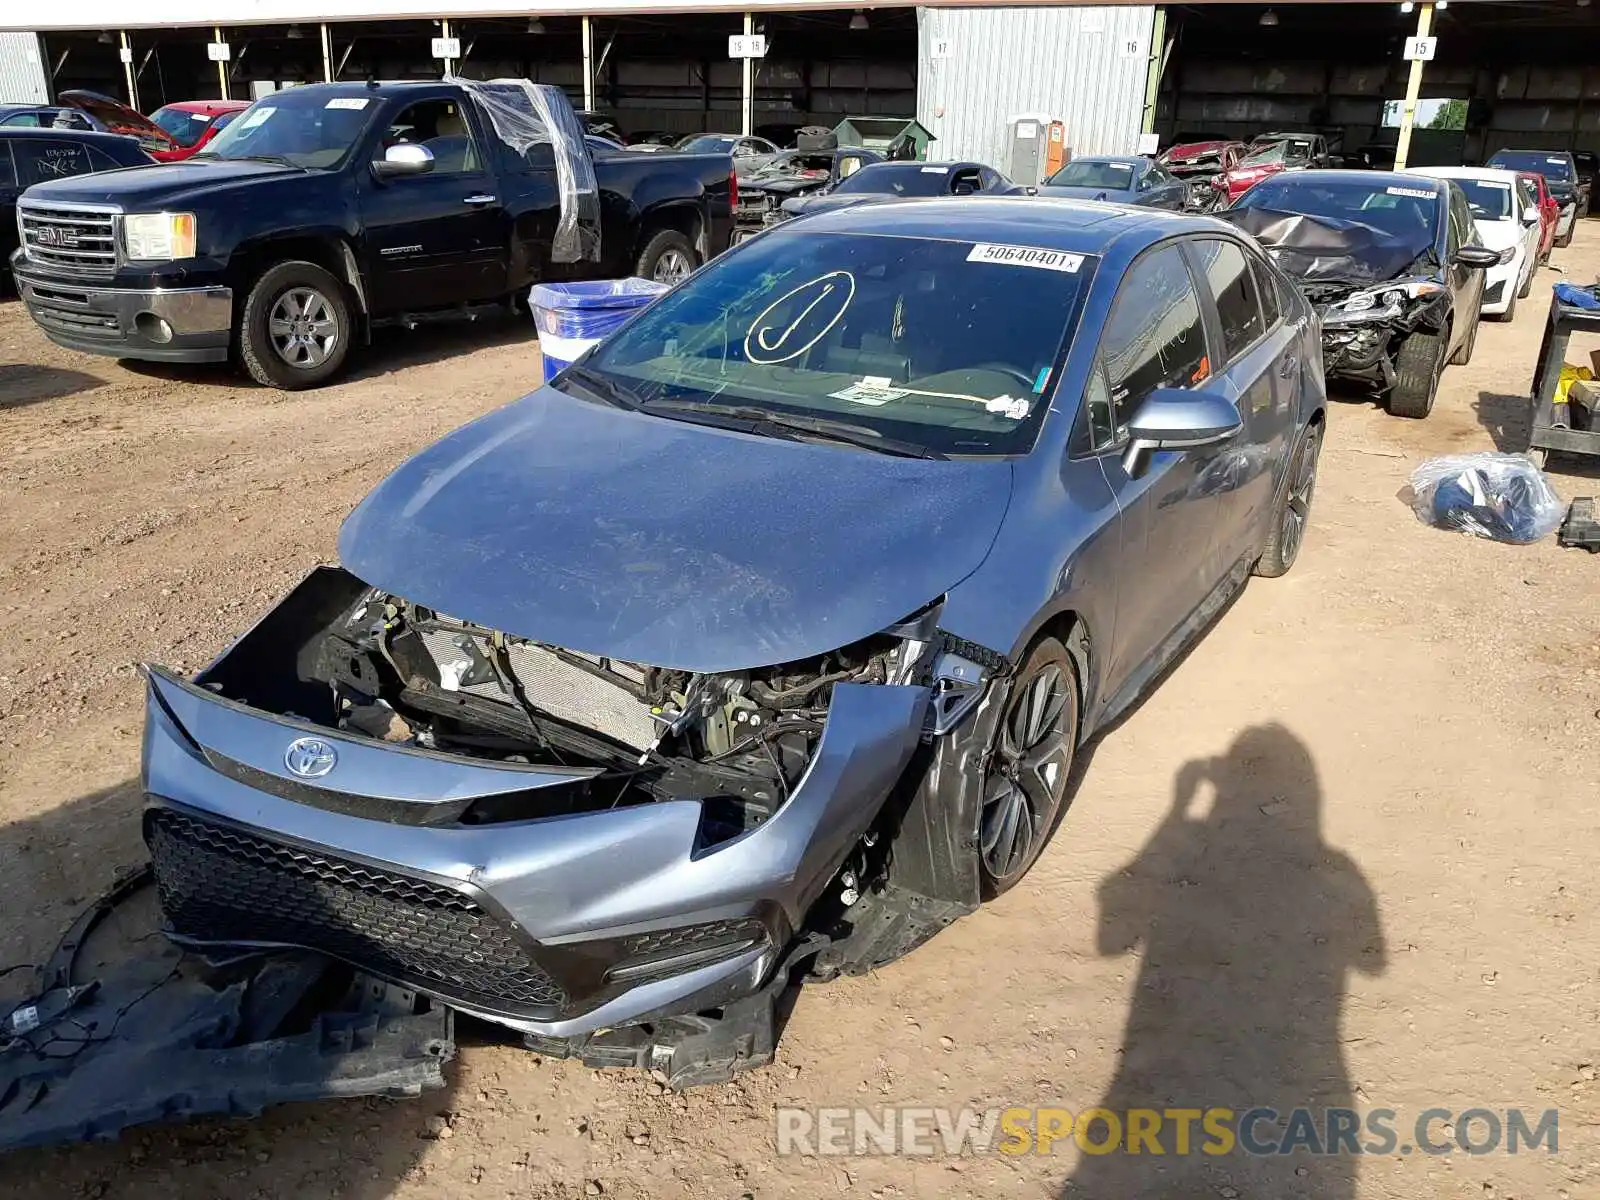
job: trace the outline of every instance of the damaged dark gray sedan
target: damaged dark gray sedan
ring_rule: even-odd
[[[152,667],[144,757],[145,829],[169,932],[187,947],[306,947],[516,1030],[541,1051],[659,1068],[677,1085],[715,1079],[771,1058],[773,996],[800,969],[821,978],[887,963],[1024,876],[1063,815],[1078,747],[1128,706],[1254,572],[1281,575],[1299,553],[1315,479],[1325,400],[1311,311],[1253,244],[1218,221],[1063,202],[972,199],[846,209],[778,227],[714,261],[543,388],[462,428],[401,466],[351,513],[338,539],[342,566],[320,568],[194,680]]]
[[[1223,217],[1255,237],[1312,302],[1321,321],[1324,359],[1328,377],[1367,384],[1384,397],[1392,414],[1422,419],[1432,410],[1445,364],[1465,365],[1472,355],[1483,301],[1485,269],[1510,261],[1513,251],[1500,252],[1483,246],[1463,191],[1451,181],[1406,173],[1319,170],[1277,174],[1250,188]]]

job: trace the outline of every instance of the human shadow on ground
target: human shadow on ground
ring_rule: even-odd
[[[204,1118],[185,1124],[148,1125],[125,1131],[116,1142],[23,1150],[0,1157],[0,1194],[11,1200],[146,1200],[215,1200],[220,1197],[285,1196],[382,1200],[426,1176],[431,1118],[453,1109],[461,1069],[445,1066],[446,1087],[409,1100],[367,1098],[284,1105],[253,1119]],[[81,907],[147,858],[138,827],[143,795],[135,779],[0,827],[0,967],[41,961]],[[153,893],[148,888],[107,924],[132,952],[158,956],[170,945],[155,928]],[[0,1021],[33,986],[33,972],[23,969],[0,977]],[[82,978],[94,976],[100,948],[86,941]],[[0,1133],[13,1097],[0,1094]]]
[[[1279,1116],[1252,1123],[1256,1144],[1282,1144],[1294,1108],[1309,1108],[1321,1128],[1327,1108],[1354,1108],[1353,1086],[1344,1060],[1340,1024],[1348,972],[1376,974],[1385,969],[1385,948],[1374,895],[1354,863],[1320,837],[1321,793],[1313,757],[1297,736],[1276,724],[1247,729],[1221,757],[1188,762],[1178,773],[1171,808],[1138,857],[1099,885],[1098,949],[1110,957],[1140,951],[1140,965],[1116,1074],[1098,1106],[1114,1114],[1126,1130],[1130,1109],[1163,1113],[1158,1135],[1162,1153],[1128,1153],[1126,1136],[1108,1153],[1085,1154],[1060,1193],[1064,1200],[1121,1200],[1141,1196],[1288,1196],[1346,1200],[1356,1195],[1356,1157],[1203,1152],[1216,1143],[1194,1119],[1188,1153],[1178,1153],[1176,1123],[1166,1110],[1227,1108],[1238,1118],[1253,1108],[1273,1108]],[[1090,1144],[1107,1141],[1107,1125],[1094,1125]]]

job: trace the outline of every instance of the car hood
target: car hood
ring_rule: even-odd
[[[154,211],[203,199],[215,192],[225,191],[232,194],[241,186],[269,186],[282,181],[302,179],[309,173],[301,169],[274,163],[191,158],[185,161],[136,167],[109,173],[77,176],[34,185],[29,190],[29,198],[43,201],[116,204],[128,211]]]
[[[1132,193],[1125,189],[1113,188],[1046,184],[1039,187],[1038,196],[1095,200],[1119,203],[1129,202]]]
[[[784,202],[784,210],[792,215],[806,214],[871,204],[898,201],[900,196],[866,193],[857,194],[847,193],[842,195],[814,195],[792,198]]]
[[[341,528],[338,548],[345,567],[367,583],[443,613],[546,644],[649,665],[705,672],[752,668],[819,655],[881,631],[951,588],[978,567],[991,547],[1010,498],[1011,466],[1006,460],[928,460],[894,457],[844,447],[776,440],[596,405],[545,387],[446,436],[399,467],[360,503]]]
[[[748,178],[741,177],[738,182],[740,192],[764,192],[785,196],[814,191],[828,185],[829,179],[825,174],[812,178],[784,175],[772,176],[755,176]]]
[[[1526,226],[1516,221],[1479,221],[1475,223],[1480,239],[1487,248],[1498,250],[1503,250],[1520,244],[1530,228],[1536,230],[1538,226]]]
[[[1417,261],[1433,251],[1433,233],[1419,230],[1414,236],[1399,236],[1364,223],[1275,210],[1262,207],[1224,210],[1216,215],[1254,236],[1278,266],[1293,278],[1303,282],[1364,284],[1384,281],[1406,274],[1432,274],[1435,263]]]

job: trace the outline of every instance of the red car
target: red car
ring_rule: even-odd
[[[1234,169],[1248,150],[1243,142],[1218,139],[1184,143],[1173,145],[1161,154],[1157,161],[1173,175],[1191,184],[1202,184],[1221,174]]]
[[[1220,202],[1225,205],[1231,204],[1258,182],[1281,171],[1328,166],[1330,162],[1325,138],[1316,133],[1272,133],[1258,136],[1235,168],[1220,175],[1213,181],[1213,185],[1224,192]]]
[[[169,153],[163,161],[177,161],[193,155],[205,147],[214,136],[241,112],[250,107],[250,102],[239,100],[201,100],[167,104],[151,115],[151,120],[173,138],[177,145],[179,153]]]
[[[1544,263],[1548,261],[1554,243],[1560,212],[1560,206],[1548,189],[1543,175],[1529,172],[1518,172],[1518,178],[1525,183],[1536,196],[1541,219],[1537,263]]]

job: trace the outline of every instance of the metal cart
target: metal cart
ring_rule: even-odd
[[[1600,334],[1600,311],[1567,306],[1553,297],[1532,387],[1532,426],[1528,455],[1533,464],[1543,469],[1550,452],[1600,457],[1600,430],[1577,430],[1557,425],[1554,398],[1571,335],[1575,332],[1590,332]]]

